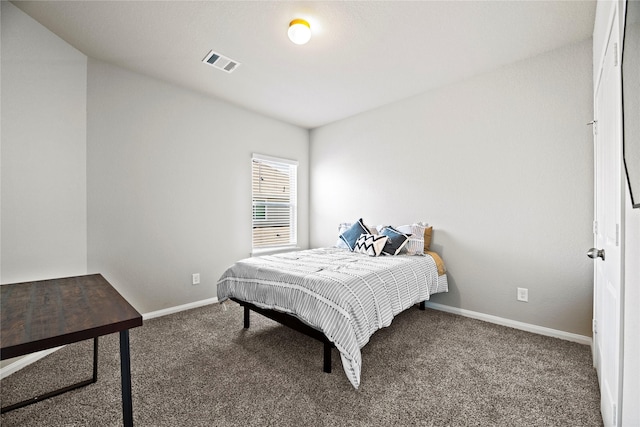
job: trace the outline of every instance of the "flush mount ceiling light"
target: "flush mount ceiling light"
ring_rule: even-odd
[[[311,32],[309,23],[305,20],[301,19],[295,19],[290,22],[288,32],[288,36],[293,43],[300,45],[306,44],[310,40],[311,36]]]

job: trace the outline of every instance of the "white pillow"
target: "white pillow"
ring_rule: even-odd
[[[395,228],[399,231],[410,236],[406,244],[402,250],[402,252],[410,255],[424,255],[424,232],[428,225],[428,223],[420,222],[409,225],[402,225]]]
[[[351,227],[352,223],[340,223],[338,227],[338,236],[339,236],[344,233],[347,229]],[[334,246],[335,247],[339,248],[350,249],[349,248],[345,242],[339,237],[338,238]]]

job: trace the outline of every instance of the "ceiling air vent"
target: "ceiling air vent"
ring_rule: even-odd
[[[240,63],[214,51],[210,51],[207,55],[202,61],[216,68],[229,73],[233,72],[240,64]]]

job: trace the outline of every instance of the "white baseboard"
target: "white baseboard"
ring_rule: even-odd
[[[207,299],[198,301],[155,311],[143,314],[143,320],[147,320],[183,311],[204,306],[216,303],[218,302],[218,298],[214,297]]]
[[[34,362],[64,347],[64,346],[54,348],[32,353],[20,358],[14,362],[0,369],[0,379],[3,379]],[[219,302],[216,297],[207,299],[168,308],[142,314],[143,320],[147,320],[187,310],[213,304]]]
[[[426,301],[426,306],[433,309],[480,320],[542,335],[556,338],[591,346],[592,344],[592,338],[590,337],[530,324],[486,314]]]

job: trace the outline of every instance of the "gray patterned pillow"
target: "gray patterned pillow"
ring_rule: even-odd
[[[409,239],[402,251],[402,253],[406,253],[410,255],[424,255],[424,232],[427,227],[427,223],[414,223],[414,224],[395,227],[397,230],[405,234],[409,235]]]

